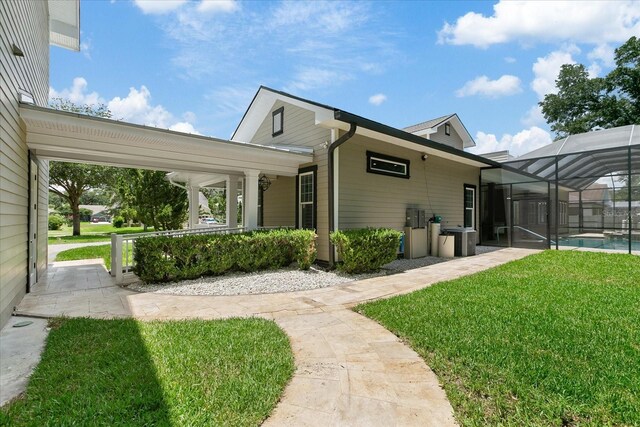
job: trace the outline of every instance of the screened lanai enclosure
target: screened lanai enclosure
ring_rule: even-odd
[[[481,244],[534,248],[552,248],[581,247],[616,250],[640,254],[640,128],[639,124],[615,128],[569,136],[511,161],[503,163],[503,167],[486,168],[481,171]]]

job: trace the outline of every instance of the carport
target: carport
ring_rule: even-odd
[[[258,220],[258,207],[259,177],[263,175],[296,176],[300,165],[312,161],[312,154],[296,151],[189,134],[67,112],[21,103],[19,109],[20,117],[24,123],[27,143],[31,160],[48,160],[106,165],[119,167],[149,169],[165,171],[175,178],[180,176],[189,196],[189,228],[195,228],[198,222],[199,188],[210,184],[227,185],[227,210],[236,206],[238,186],[242,184],[244,209],[243,224],[244,229],[256,229]],[[37,234],[37,209],[47,209],[46,205],[38,208],[36,185],[37,171],[31,170],[30,203],[32,211],[30,225],[30,246],[35,249]],[[37,167],[37,162],[31,161],[31,168]],[[235,218],[234,214],[226,218]],[[238,224],[226,224],[233,227]]]

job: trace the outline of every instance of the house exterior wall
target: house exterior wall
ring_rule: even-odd
[[[264,145],[294,146],[314,148],[325,141],[329,141],[330,135],[330,130],[315,125],[315,114],[311,111],[293,105],[279,100],[274,105],[261,124],[252,140],[247,142]],[[284,106],[283,133],[274,137],[272,135],[272,112]]]
[[[284,226],[293,227],[296,225],[295,216],[295,203],[296,199],[295,194],[295,177],[283,177],[281,176],[274,180],[268,190],[263,193],[263,226],[268,227]]]
[[[434,214],[442,216],[443,220],[442,227],[462,226],[464,210],[463,204],[464,184],[476,185],[476,228],[478,224],[479,202],[479,168],[458,163],[431,154],[425,162],[421,158],[422,153],[356,135],[340,147],[339,162],[339,212],[337,224],[339,229],[370,227],[389,227],[401,231],[405,225],[406,213],[407,208],[425,209],[428,217]],[[366,150],[410,160],[410,179],[401,178],[370,173],[366,171]]]
[[[444,144],[463,151],[463,140],[455,130],[453,126],[450,126],[450,135],[446,135],[445,130],[445,124],[439,126],[436,133],[429,135],[430,140]]]
[[[1,142],[0,177],[0,277],[0,326],[5,324],[14,308],[26,292],[28,269],[29,154],[26,142],[26,130],[19,117],[18,88],[31,93],[37,105],[46,106],[48,97],[49,41],[48,6],[45,1],[29,1],[25,2],[9,1],[0,3],[0,89],[2,112],[0,119]],[[39,161],[39,168],[39,201],[38,234],[43,237],[38,240],[38,270],[43,274],[47,260],[47,211],[48,163]],[[17,57],[11,52],[13,43],[24,52],[24,57]]]
[[[328,189],[327,150],[324,146],[324,142],[330,142],[331,134],[330,130],[315,125],[315,115],[312,111],[281,101],[277,101],[258,129],[253,139],[248,142],[264,145],[291,146],[312,148],[314,153],[313,162],[301,165],[300,168],[317,165],[318,167],[316,178],[317,192],[316,218],[318,239],[317,238],[318,260],[327,261],[329,256],[328,249],[329,244],[328,231]],[[290,225],[295,225],[296,197],[295,178],[278,177],[274,184],[265,194],[263,217],[265,226]],[[284,106],[283,133],[274,137],[272,135],[272,112]],[[291,209],[290,215],[284,213],[289,205]],[[291,197],[291,201],[285,203],[285,197]],[[290,179],[292,184],[286,188]]]

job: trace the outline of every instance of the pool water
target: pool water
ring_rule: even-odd
[[[613,240],[605,241],[604,239],[594,238],[579,238],[573,237],[571,238],[563,238],[559,240],[559,245],[564,246],[594,248],[604,249],[621,250],[627,251],[629,247],[629,243],[628,240]],[[631,249],[635,251],[640,250],[640,241],[636,242],[632,242]]]

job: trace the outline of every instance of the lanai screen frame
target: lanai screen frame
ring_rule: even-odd
[[[634,227],[633,218],[633,192],[632,179],[640,174],[640,126],[631,125],[623,127],[571,136],[517,159],[503,163],[501,168],[492,167],[481,169],[481,177],[480,205],[483,210],[482,189],[488,171],[501,169],[522,175],[524,182],[546,182],[549,189],[547,211],[548,222],[547,245],[550,249],[552,243],[558,250],[560,245],[560,188],[571,188],[582,192],[601,177],[608,176],[627,177],[627,207],[626,219],[628,226],[627,238],[628,242],[627,253],[633,253],[634,230],[640,231],[640,223]],[[614,228],[617,215],[614,208]],[[499,185],[506,185],[502,182],[494,182]],[[553,221],[553,234],[550,228]],[[536,153],[543,154],[535,157]],[[509,226],[513,227],[513,220]],[[566,186],[570,183],[571,187]]]

